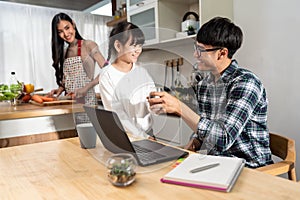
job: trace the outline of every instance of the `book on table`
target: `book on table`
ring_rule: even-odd
[[[235,157],[228,157],[207,155],[197,154],[190,154],[186,159],[173,169],[169,172],[162,178],[161,177],[161,182],[186,186],[195,187],[220,191],[227,192],[231,190],[243,168],[245,164],[243,159]]]

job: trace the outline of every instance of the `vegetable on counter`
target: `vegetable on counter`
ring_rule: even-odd
[[[17,97],[22,93],[22,84],[11,84],[10,86],[5,84],[0,84],[0,101],[8,100],[12,100]]]
[[[32,93],[33,91],[34,93],[34,85],[32,84],[25,84],[24,87],[24,92],[28,94]]]
[[[30,94],[26,94],[22,97],[22,101],[26,103],[30,102],[28,101],[31,100],[31,95]]]
[[[37,94],[33,95],[32,94],[31,100],[32,100],[38,103],[43,103],[43,100],[40,95],[35,95]]]
[[[42,96],[40,95],[35,94],[31,96],[31,100],[32,100],[38,103],[49,102],[57,100],[58,99],[50,97],[44,96]]]

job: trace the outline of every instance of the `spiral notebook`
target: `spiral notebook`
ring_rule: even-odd
[[[226,192],[230,192],[230,191],[238,178],[241,172],[244,167],[244,160],[239,158],[233,157],[225,157],[208,155],[194,154],[190,154],[186,159],[168,173],[162,178],[160,182],[180,185],[220,191]],[[198,172],[192,173],[191,170],[197,169],[200,167],[205,167],[210,165],[214,167],[204,169],[204,170]]]

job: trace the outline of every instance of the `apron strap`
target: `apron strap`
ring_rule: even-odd
[[[82,40],[78,40],[78,56],[81,56],[81,50]]]

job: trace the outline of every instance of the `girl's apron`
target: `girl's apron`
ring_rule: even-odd
[[[77,89],[84,87],[87,83],[91,82],[84,69],[81,57],[81,52],[82,40],[78,40],[78,55],[74,57],[66,58],[64,62],[63,72],[64,76],[64,84],[66,92],[69,93],[74,92],[76,88]],[[79,101],[85,104],[92,105],[96,105],[96,96],[95,92],[93,88],[89,89],[85,97],[76,100]],[[75,113],[75,123],[77,124],[91,122],[86,114],[87,113]]]

